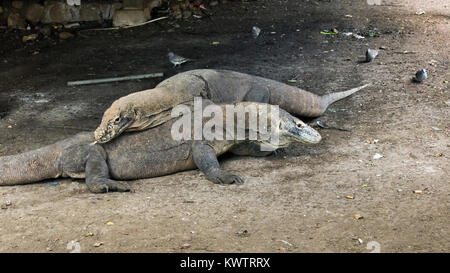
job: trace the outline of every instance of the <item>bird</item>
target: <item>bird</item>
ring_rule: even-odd
[[[422,70],[417,71],[414,78],[413,77],[413,81],[419,83],[423,83],[423,82],[427,77],[427,71],[424,69],[420,69]]]
[[[366,62],[373,62],[374,58],[375,59],[379,52],[378,50],[368,48],[366,52]]]
[[[257,39],[261,32],[261,29],[255,26],[253,26],[252,29],[252,35],[254,39]]]
[[[168,54],[169,60],[173,65],[174,63],[174,67],[181,66],[181,64],[185,63],[186,62],[191,61],[191,59],[185,58],[181,56],[177,55],[172,52],[169,52]]]

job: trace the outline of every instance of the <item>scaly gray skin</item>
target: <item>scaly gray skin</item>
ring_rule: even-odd
[[[130,190],[128,183],[120,180],[132,180],[160,176],[191,169],[199,168],[211,182],[224,184],[243,183],[243,179],[238,176],[220,168],[217,156],[229,151],[245,155],[244,145],[250,145],[251,155],[262,155],[255,148],[262,144],[269,144],[259,138],[255,140],[241,140],[208,141],[204,140],[173,140],[171,133],[171,127],[178,119],[172,119],[156,127],[145,131],[128,133],[106,144],[93,144],[94,138],[94,133],[81,133],[73,137],[39,149],[16,155],[0,157],[0,185],[13,185],[33,183],[46,179],[61,177],[84,178],[90,191],[97,193],[112,191],[126,191]],[[272,148],[285,147],[291,143],[296,142],[310,144],[318,143],[322,138],[316,131],[288,113],[280,109],[280,127],[279,143]],[[255,103],[239,103],[245,105],[251,104],[260,105]],[[258,136],[262,133],[258,131]]]
[[[296,87],[272,80],[237,72],[225,70],[200,69],[180,73],[163,81],[154,88],[130,94],[115,101],[105,112],[100,125],[95,131],[95,140],[101,143],[105,143],[115,138],[125,131],[138,131],[153,127],[166,122],[170,117],[170,111],[174,106],[191,101],[196,97],[200,97],[210,100],[214,103],[231,103],[245,101],[267,103],[278,106],[296,116],[317,117],[323,114],[329,105],[354,93],[368,86],[368,84],[345,91],[319,96]]]

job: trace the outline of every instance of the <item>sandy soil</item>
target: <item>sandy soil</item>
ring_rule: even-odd
[[[91,194],[82,181],[57,179],[29,185],[0,188],[0,252],[69,252],[78,248],[82,252],[370,252],[378,246],[381,252],[448,252],[450,248],[450,165],[450,91],[450,4],[446,1],[391,1],[380,6],[370,6],[364,1],[266,1],[243,2],[236,1],[215,8],[212,20],[166,21],[127,30],[84,32],[69,40],[41,37],[39,41],[22,44],[22,32],[0,30],[0,113],[0,155],[9,155],[40,147],[68,137],[81,130],[91,130],[98,124],[104,110],[118,97],[155,86],[161,79],[75,87],[67,87],[66,82],[72,80],[162,72],[168,77],[182,71],[198,68],[223,68],[259,75],[285,82],[296,78],[295,85],[319,94],[343,90],[371,82],[372,86],[349,98],[332,105],[321,119],[331,125],[350,128],[351,132],[322,130],[323,142],[315,146],[294,145],[275,155],[264,158],[225,156],[221,161],[224,168],[237,172],[247,179],[243,186],[221,186],[210,184],[198,170],[131,182],[134,193]],[[168,49],[196,60],[177,69],[172,68],[166,57]],[[373,64],[358,63],[367,47],[383,48]],[[338,35],[321,35],[320,31],[336,27],[340,32],[355,31],[367,38],[359,39]],[[419,68],[428,69],[429,77],[423,85],[411,83],[410,79]],[[265,31],[255,43],[249,31],[255,24]],[[378,153],[384,157],[374,160],[373,156]],[[426,14],[416,15],[422,9]]]

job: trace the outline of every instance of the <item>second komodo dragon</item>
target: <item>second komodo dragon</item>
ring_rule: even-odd
[[[163,123],[170,119],[170,110],[177,105],[193,101],[194,97],[201,97],[218,104],[225,103],[232,103],[245,101],[267,103],[278,106],[295,116],[312,117],[317,117],[323,114],[329,105],[354,93],[368,86],[368,84],[345,91],[319,96],[296,87],[272,80],[237,72],[225,70],[201,69],[180,73],[163,81],[154,88],[130,94],[118,99],[105,111],[100,125],[95,131],[95,140],[100,143],[105,143],[120,135],[123,131],[138,131],[153,127]]]

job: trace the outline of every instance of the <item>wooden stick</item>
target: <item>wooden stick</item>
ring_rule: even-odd
[[[132,80],[150,78],[163,77],[165,73],[152,73],[150,74],[134,75],[130,76],[118,77],[107,78],[97,79],[88,80],[72,81],[67,82],[67,85],[70,86],[84,85],[101,83],[114,82],[119,81]]]
[[[165,17],[160,17],[146,22],[135,25],[126,26],[120,27],[100,28],[88,29],[78,31],[80,32],[84,31],[107,30],[111,30],[124,29],[141,26],[144,25],[168,18],[167,16],[163,16]]]

